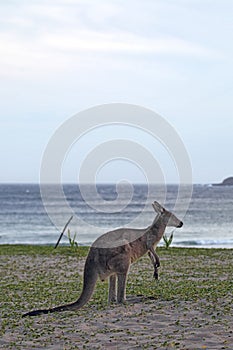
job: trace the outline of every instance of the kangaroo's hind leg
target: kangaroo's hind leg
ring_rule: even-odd
[[[109,276],[109,290],[108,301],[109,303],[113,303],[116,302],[116,274]]]
[[[114,275],[115,274],[115,279],[113,274],[113,276],[110,277],[110,292],[114,294],[114,291],[116,283],[116,277],[117,275],[117,301],[118,303],[122,303],[125,301],[126,297],[126,285],[127,275],[129,270],[130,264],[130,250],[128,246],[129,245],[126,245],[122,247],[122,251],[121,253],[116,255],[108,261],[108,267],[110,272],[111,270]]]
[[[126,300],[126,289],[127,273],[122,273],[117,275],[118,279],[117,296],[117,302],[120,303],[124,303]]]

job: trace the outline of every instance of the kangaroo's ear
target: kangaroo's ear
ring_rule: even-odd
[[[165,210],[158,202],[154,201],[152,204],[152,205],[154,209],[158,214],[162,214],[164,211]]]

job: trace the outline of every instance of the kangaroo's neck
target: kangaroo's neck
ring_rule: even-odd
[[[158,215],[150,226],[148,227],[146,235],[147,237],[147,245],[148,247],[152,246],[157,245],[160,240],[162,237],[166,228],[167,223],[165,221],[161,215]]]
[[[167,224],[162,216],[157,216],[157,217],[152,224],[151,227],[152,234],[157,236],[160,240],[161,239],[164,233]]]

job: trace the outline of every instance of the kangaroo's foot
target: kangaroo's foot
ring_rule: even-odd
[[[118,299],[117,302],[119,304],[126,304],[127,303],[126,299]]]
[[[156,280],[158,280],[159,276],[158,272],[158,268],[155,264],[154,267],[154,274],[153,275]]]
[[[117,302],[117,301],[116,297],[113,297],[108,299],[108,304],[116,304]]]

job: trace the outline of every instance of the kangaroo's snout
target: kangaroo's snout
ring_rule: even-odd
[[[145,229],[123,228],[116,229],[108,232],[99,237],[92,245],[87,256],[84,268],[83,287],[82,291],[79,297],[75,302],[47,309],[40,309],[25,313],[22,317],[29,316],[34,316],[42,314],[46,314],[54,312],[78,310],[89,301],[93,293],[98,277],[103,280],[109,276],[109,303],[113,302],[124,303],[126,296],[126,282],[130,264],[147,253],[154,266],[154,277],[158,280],[158,268],[160,265],[159,257],[155,251],[156,246],[163,236],[167,226],[175,228],[179,228],[183,226],[183,222],[172,213],[161,206],[157,201],[152,204],[157,214],[151,225],[146,227]],[[171,242],[173,236],[168,240]],[[123,240],[125,243],[120,244]]]

